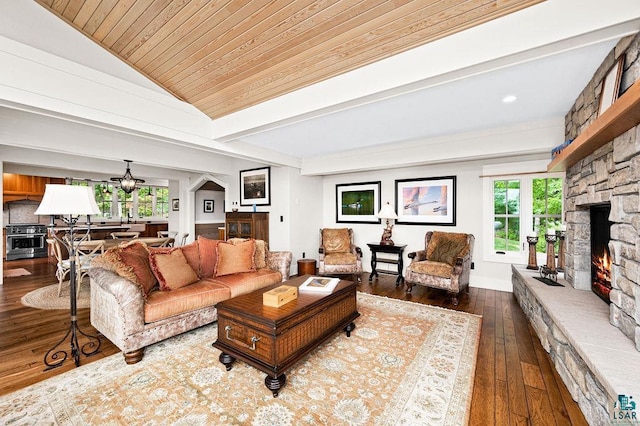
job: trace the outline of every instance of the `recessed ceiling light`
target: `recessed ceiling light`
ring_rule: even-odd
[[[514,95],[507,95],[501,100],[505,103],[511,103],[516,101],[517,99],[518,98]]]

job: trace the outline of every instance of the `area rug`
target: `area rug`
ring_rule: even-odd
[[[23,268],[15,268],[13,269],[9,269],[3,270],[3,278],[8,278],[31,275],[31,273],[27,270]]]
[[[107,424],[272,425],[460,425],[467,424],[482,317],[450,310],[359,293],[358,309],[361,314],[350,337],[338,333],[286,372],[287,382],[276,399],[264,385],[265,374],[238,360],[228,372],[218,360],[219,351],[211,346],[217,332],[215,323],[150,346],[142,362],[127,366],[121,354],[116,354],[0,398],[0,419],[9,424]]]
[[[22,305],[40,309],[70,309],[69,286],[69,282],[65,281],[62,285],[60,296],[58,296],[58,284],[51,285],[34,290],[24,295],[21,299]],[[80,286],[80,291],[76,303],[78,308],[90,308],[90,287],[88,280]]]

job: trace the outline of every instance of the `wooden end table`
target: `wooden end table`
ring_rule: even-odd
[[[353,282],[341,280],[333,292],[328,294],[320,293],[299,292],[297,299],[278,308],[263,305],[263,293],[281,285],[300,286],[310,275],[305,275],[218,303],[216,307],[218,315],[218,336],[212,346],[222,351],[219,358],[229,372],[237,358],[267,374],[264,384],[277,398],[279,390],[286,384],[285,371],[302,358],[340,330],[344,330],[348,337],[355,328],[354,320],[360,315],[357,311],[356,294],[357,285]]]
[[[372,253],[371,260],[371,265],[372,271],[369,277],[369,283],[373,280],[374,276],[377,276],[379,272],[387,274],[397,275],[396,282],[396,286],[404,284],[403,269],[403,252],[407,245],[383,245],[376,243],[367,243]],[[378,261],[379,263],[398,264],[397,272],[385,270],[376,270]],[[378,258],[376,253],[389,253],[397,255],[397,259]]]

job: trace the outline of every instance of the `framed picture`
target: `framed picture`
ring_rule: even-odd
[[[213,213],[214,211],[214,200],[204,200],[203,207],[204,213]]]
[[[602,83],[602,87],[600,97],[598,115],[599,116],[609,108],[617,98],[619,93],[622,73],[625,59],[625,55],[621,55],[606,75]]]
[[[380,211],[381,205],[380,193],[381,181],[373,182],[346,184],[336,184],[336,222],[341,223],[374,223],[378,224],[382,222],[376,215]]]
[[[175,211],[179,211],[179,199],[172,199],[172,210]]]
[[[410,224],[452,226],[456,225],[456,176],[451,176],[430,178],[395,180],[395,206],[398,217],[396,224]]]
[[[240,205],[244,206],[259,205],[270,205],[270,167],[260,168],[240,171]]]

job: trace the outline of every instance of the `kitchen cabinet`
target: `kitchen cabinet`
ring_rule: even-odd
[[[225,219],[226,238],[246,238],[261,239],[268,243],[269,239],[269,212],[227,212]]]
[[[64,178],[55,178],[15,174],[7,173],[3,173],[3,198],[4,202],[11,201],[26,200],[41,201],[44,193],[46,184],[54,183],[57,184],[65,184]]]

